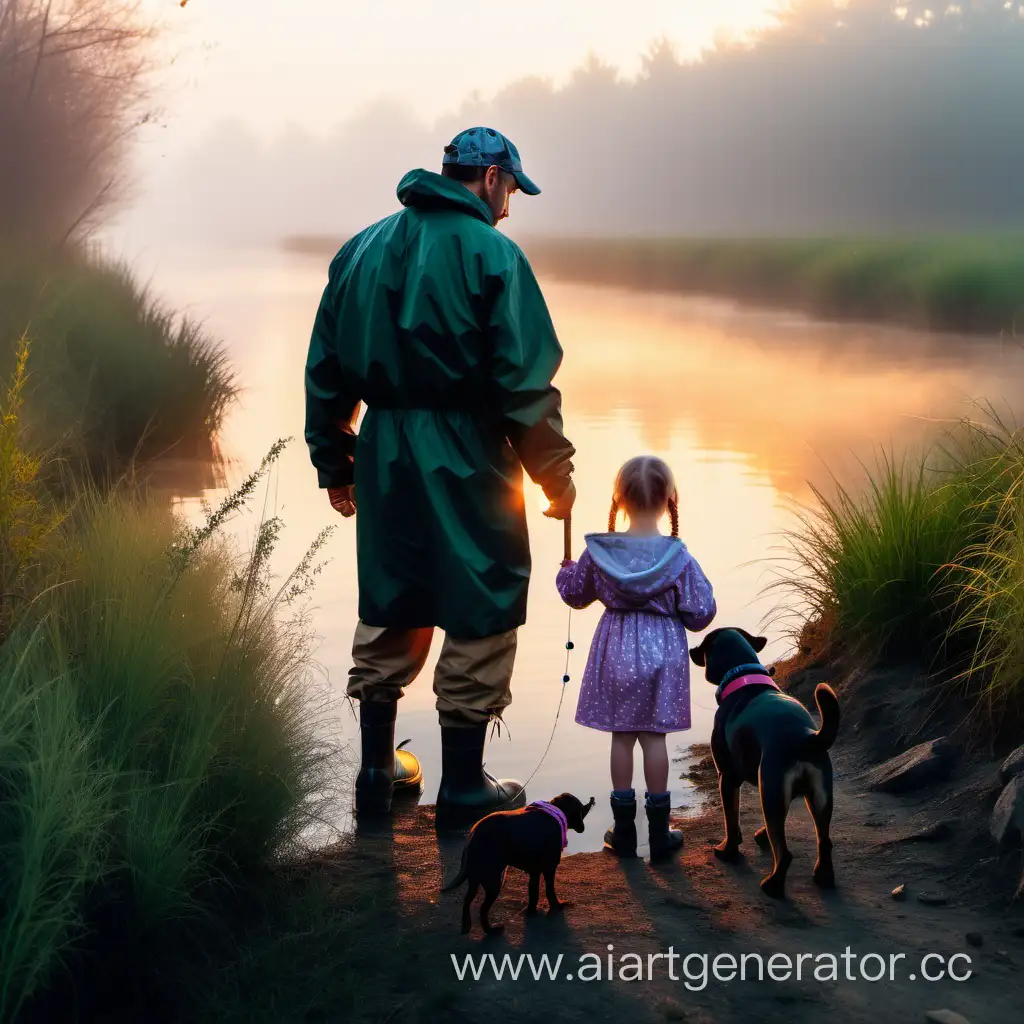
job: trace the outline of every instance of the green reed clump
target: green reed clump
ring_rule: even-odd
[[[957,613],[954,632],[971,648],[970,664],[955,678],[965,696],[986,720],[990,735],[1018,727],[1024,717],[1024,432],[1015,431],[1007,435],[1006,442],[994,464],[1000,480],[996,498],[987,506],[994,511],[992,526],[977,543],[966,547],[952,567],[961,581],[955,596]]]
[[[162,959],[217,906],[218,893],[243,891],[254,870],[296,847],[335,789],[335,759],[317,728],[324,708],[310,679],[310,636],[301,616],[285,618],[282,605],[304,593],[319,569],[314,560],[326,537],[321,535],[295,571],[279,581],[271,575],[269,555],[280,525],[261,527],[254,550],[242,558],[218,531],[229,509],[238,509],[255,484],[241,497],[232,495],[196,530],[161,505],[135,495],[84,490],[51,540],[30,609],[0,648],[0,1020],[12,1019],[30,1000],[43,998],[72,951],[84,975],[98,980],[126,959],[135,978],[157,969],[146,961],[159,946]],[[270,470],[273,459],[263,463],[256,482]]]
[[[58,452],[71,467],[102,479],[120,476],[130,464],[166,454],[185,457],[211,457],[224,414],[238,391],[223,349],[196,322],[175,316],[145,292],[126,266],[104,263],[76,252],[30,256],[0,253],[0,343],[28,334],[33,340],[31,386],[25,391],[27,416],[37,448]],[[6,347],[0,347],[0,374],[9,375],[15,356]]]
[[[798,510],[799,526],[787,536],[789,567],[775,585],[790,595],[809,618],[829,624],[833,640],[846,647],[868,653],[880,662],[910,660],[932,667],[948,667],[956,662],[963,639],[955,628],[961,617],[962,593],[980,549],[990,541],[1007,494],[1015,485],[1019,468],[1011,455],[1018,450],[1017,434],[992,416],[988,424],[966,421],[934,447],[915,456],[882,455],[866,473],[865,485],[857,492],[835,482],[831,495],[816,491],[814,507]],[[951,634],[956,634],[958,643],[950,645]]]

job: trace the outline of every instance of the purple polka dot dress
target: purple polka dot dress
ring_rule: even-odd
[[[606,609],[595,632],[581,686],[575,721],[583,726],[607,732],[640,731],[666,733],[689,729],[691,724],[687,630],[698,632],[707,628],[717,612],[712,586],[681,540],[669,537],[613,533],[587,535],[586,549],[577,562],[567,562],[558,573],[557,586],[562,600],[579,610],[599,600]]]

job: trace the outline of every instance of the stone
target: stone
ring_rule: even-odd
[[[999,776],[1001,783],[1006,784],[1012,779],[1019,775],[1024,774],[1024,746],[1020,746],[1008,756],[1000,767]]]
[[[925,1020],[930,1024],[970,1024],[967,1018],[949,1009],[936,1010],[928,1011],[925,1016]]]
[[[967,932],[965,938],[967,944],[976,948],[981,948],[984,944],[984,939],[982,934],[978,932]]]
[[[902,793],[912,791],[948,777],[952,765],[954,754],[952,746],[946,738],[939,738],[918,745],[872,769],[865,776],[869,790],[891,793]]]
[[[1001,846],[1012,846],[1019,845],[1024,837],[1024,775],[1018,775],[1010,780],[999,797],[993,810],[990,823],[991,834]]]
[[[906,887],[905,883],[894,888],[891,893],[892,899],[899,901],[905,899],[906,895]]]
[[[897,842],[939,842],[951,839],[955,833],[957,823],[951,820],[943,820],[911,834],[899,838]]]
[[[948,897],[943,894],[935,893],[920,893],[917,898],[920,903],[930,906],[945,906],[949,902]]]
[[[871,814],[868,818],[863,821],[863,826],[870,828],[884,828],[895,823],[895,819],[888,815],[880,814],[876,812]]]

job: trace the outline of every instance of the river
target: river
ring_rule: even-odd
[[[950,420],[974,413],[970,400],[983,397],[1019,409],[1024,355],[1014,340],[940,337],[876,326],[825,324],[790,314],[742,308],[728,303],[544,282],[544,290],[566,354],[557,382],[563,391],[566,432],[578,449],[574,550],[581,551],[584,532],[604,529],[615,472],[630,456],[650,451],[667,459],[679,483],[681,535],[714,584],[722,623],[757,630],[778,608],[779,596],[764,589],[782,563],[781,536],[796,523],[794,506],[812,501],[811,483],[828,487],[831,471],[848,480],[880,449],[919,444]],[[287,570],[324,526],[337,525],[311,608],[324,684],[336,700],[337,727],[346,741],[357,735],[356,721],[342,700],[357,606],[353,522],[336,517],[318,487],[301,437],[303,422],[302,370],[312,320],[326,277],[326,261],[274,250],[147,251],[134,261],[168,305],[201,319],[226,345],[244,390],[223,434],[228,487],[253,470],[276,438],[293,437],[260,501],[287,524],[276,563]],[[547,747],[561,696],[568,614],[553,588],[562,550],[562,526],[542,517],[540,491],[529,483],[527,496],[534,562],[528,625],[522,630],[506,733],[487,747],[487,770],[526,779]],[[572,614],[574,650],[554,740],[528,791],[531,798],[548,798],[564,790],[598,801],[584,835],[570,834],[570,852],[599,848],[608,822],[608,738],[573,723],[578,687],[599,608]],[[439,736],[431,689],[431,668],[441,642],[436,637],[430,663],[400,704],[397,739],[408,738],[425,766],[423,801],[433,801],[439,777]],[[694,672],[692,731],[672,736],[674,806],[696,805],[698,799],[679,776],[686,766],[688,745],[708,740],[714,709],[713,690]],[[768,627],[767,659],[786,655],[788,643],[778,623]],[[239,517],[230,527],[244,543],[254,535],[257,513]],[[198,516],[200,493],[181,497],[184,512]],[[225,492],[214,485],[201,495],[214,502]],[[637,751],[637,789],[644,785]]]

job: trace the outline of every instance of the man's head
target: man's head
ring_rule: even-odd
[[[518,190],[529,195],[537,195],[541,191],[524,172],[518,150],[504,135],[490,128],[476,127],[459,133],[445,149],[441,172],[444,176],[460,182],[488,205],[495,224],[508,216],[509,195]]]

